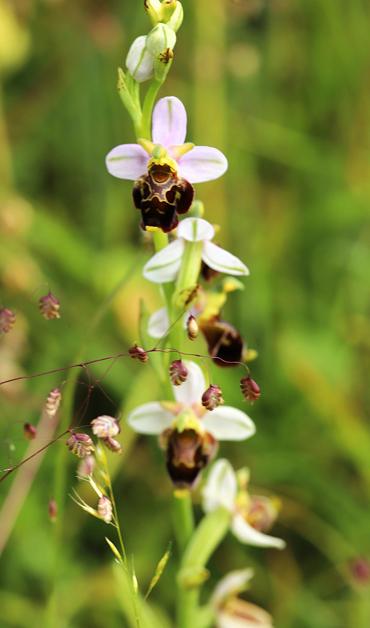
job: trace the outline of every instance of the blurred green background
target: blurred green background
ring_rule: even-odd
[[[248,598],[272,612],[277,628],[368,628],[370,624],[369,574],[365,560],[370,558],[370,434],[367,421],[370,328],[369,319],[369,137],[370,5],[364,0],[183,0],[186,18],[179,35],[174,66],[162,94],[176,95],[184,101],[189,115],[189,140],[220,147],[228,156],[231,168],[222,180],[197,186],[197,194],[206,204],[206,217],[222,226],[218,242],[239,255],[252,269],[244,292],[231,295],[226,314],[260,355],[252,370],[262,389],[261,399],[250,411],[259,432],[250,442],[220,448],[236,465],[251,467],[253,489],[281,497],[282,509],[274,533],[288,540],[286,552],[246,548],[229,536],[212,561],[209,591],[224,571],[252,565],[256,572]],[[149,256],[130,197],[131,184],[108,176],[103,157],[115,145],[136,140],[116,92],[116,73],[133,38],[148,31],[149,25],[140,1],[100,0],[0,0],[0,303],[17,311],[15,330],[0,339],[0,380],[124,351],[138,336],[139,301],[143,298],[151,311],[161,305],[157,288],[141,278],[140,267]],[[0,585],[1,627],[47,626],[45,612],[52,587],[54,530],[47,513],[48,500],[54,495],[54,469],[65,445],[61,442],[48,449],[37,475],[34,466],[16,483],[13,476],[1,484],[0,539],[1,554]],[[75,422],[87,422],[99,413],[122,412],[159,394],[152,370],[123,359],[76,372],[77,382],[66,372],[1,387],[0,464],[2,469],[20,460],[27,450],[21,427],[25,421],[37,422],[44,400],[52,387],[62,385],[71,405]],[[67,456],[66,512],[63,520],[62,557],[58,578],[59,604],[57,628],[97,628],[126,626],[104,536],[108,528],[83,513],[68,497],[75,482],[75,460]],[[171,537],[170,484],[154,437],[136,439],[124,429],[122,440],[124,456],[114,459],[115,488],[126,541],[144,590]],[[173,613],[175,564],[173,559],[152,595],[152,602]],[[214,377],[224,389],[227,403],[243,408],[238,382],[239,370],[216,370]],[[44,321],[36,303],[50,289],[61,299],[61,321]]]

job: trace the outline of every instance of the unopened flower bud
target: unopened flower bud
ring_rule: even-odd
[[[210,385],[208,389],[203,393],[202,398],[202,404],[207,410],[211,411],[217,408],[218,406],[223,404],[224,402],[221,389],[218,385]]]
[[[93,434],[99,438],[107,438],[116,436],[120,431],[120,427],[118,422],[115,418],[105,415],[103,415],[96,418],[91,421],[91,425]]]
[[[261,392],[260,388],[256,382],[247,375],[240,380],[240,385],[242,393],[245,399],[251,402],[253,402],[259,399]]]
[[[156,24],[161,20],[162,4],[159,0],[144,0],[144,7],[149,16],[153,23],[154,24]]]
[[[162,3],[162,21],[164,22],[177,33],[183,21],[184,13],[182,5],[178,0],[164,0]]]
[[[188,376],[188,370],[184,364],[181,360],[175,360],[170,364],[169,371],[170,378],[173,385],[178,386],[185,382]]]
[[[134,346],[130,348],[128,352],[131,357],[131,358],[136,359],[144,363],[148,361],[148,355],[146,351],[141,347],[136,344]]]
[[[146,38],[146,47],[148,52],[157,60],[165,51],[174,49],[176,42],[176,35],[174,31],[165,24],[159,23],[152,29]]]
[[[16,315],[15,314],[11,309],[7,308],[1,308],[0,311],[0,334],[4,333],[4,334],[9,332],[13,327],[15,323],[16,319]]]
[[[61,401],[61,396],[62,398],[61,392],[59,388],[54,388],[49,394],[46,401],[45,407],[45,411],[47,415],[51,418],[55,416],[59,408]]]
[[[94,456],[90,454],[81,460],[77,470],[77,475],[82,478],[88,477],[92,474],[94,470],[96,465],[96,461]]]
[[[46,320],[59,319],[60,317],[60,303],[56,296],[49,292],[47,295],[43,296],[39,299],[39,308],[42,315]]]
[[[24,435],[27,440],[32,440],[36,438],[37,434],[37,430],[35,426],[28,422],[24,424],[23,429]]]
[[[107,497],[103,495],[99,498],[97,510],[100,517],[105,523],[110,523],[112,520],[113,512],[112,508],[112,504],[108,497]]]
[[[126,67],[133,78],[138,82],[143,82],[152,78],[154,70],[154,60],[152,55],[148,50],[146,44],[147,40],[147,36],[140,36],[136,38],[131,46],[126,59]]]
[[[50,499],[49,503],[48,504],[48,515],[50,519],[52,522],[56,521],[58,512],[57,504],[55,500],[56,499]]]
[[[89,455],[94,451],[94,447],[92,439],[87,434],[83,433],[72,433],[68,439],[66,444],[70,451],[75,455],[80,458],[84,458]]]
[[[103,439],[104,446],[105,445],[111,452],[121,454],[122,452],[122,448],[119,442],[115,439],[111,437],[107,437]]]
[[[194,316],[190,315],[187,320],[187,325],[186,323],[187,329],[187,333],[188,337],[190,340],[194,340],[197,338],[199,331],[199,327],[197,322]]]

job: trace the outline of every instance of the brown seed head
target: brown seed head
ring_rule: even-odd
[[[240,380],[240,385],[242,393],[245,399],[251,402],[258,400],[261,394],[260,388],[256,382],[248,376],[246,376]]]
[[[59,388],[54,388],[49,394],[46,401],[45,407],[45,411],[47,415],[51,418],[55,416],[59,408],[62,396]]]
[[[111,451],[115,453],[121,454],[122,452],[122,448],[119,442],[115,439],[111,437],[107,437],[103,439],[103,441],[104,445]]]
[[[104,522],[109,524],[112,520],[113,513],[112,504],[108,497],[107,497],[103,495],[99,498],[97,510],[99,515]]]
[[[103,439],[116,436],[120,431],[120,427],[118,422],[116,418],[106,415],[102,415],[92,420],[91,423],[93,434],[99,438],[103,438]]]
[[[37,434],[37,428],[33,425],[32,424],[28,422],[24,424],[23,429],[24,435],[27,440],[32,440],[36,438]]]
[[[92,475],[96,465],[96,461],[94,456],[90,454],[84,458],[83,458],[79,464],[77,472],[77,476],[79,476],[83,478]]]
[[[224,402],[221,389],[218,385],[210,385],[208,389],[203,393],[202,398],[202,404],[207,410],[211,411],[217,408],[218,406],[223,404]]]
[[[170,378],[173,385],[178,386],[185,382],[188,376],[188,370],[184,364],[181,360],[175,360],[170,364],[169,371]]]
[[[4,334],[9,332],[13,327],[15,323],[16,319],[16,315],[15,314],[11,309],[7,308],[1,308],[0,311],[0,334]]]
[[[57,518],[58,510],[57,505],[57,501],[56,503],[55,499],[50,499],[49,503],[48,504],[48,514],[51,521],[54,522]]]
[[[46,295],[42,296],[39,300],[39,308],[42,315],[46,320],[59,319],[60,317],[60,303],[58,299],[50,292]]]
[[[147,362],[149,358],[147,352],[141,347],[136,344],[130,348],[128,352],[131,358],[136,359],[138,359],[140,362],[145,363]]]
[[[87,434],[83,433],[71,433],[71,435],[67,440],[66,444],[70,451],[75,455],[80,458],[84,458],[89,455],[94,451],[94,447],[92,439]]]
[[[194,340],[197,338],[199,331],[199,327],[197,322],[194,316],[190,315],[187,320],[187,333],[188,337],[190,340]]]

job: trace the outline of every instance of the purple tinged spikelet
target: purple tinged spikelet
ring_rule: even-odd
[[[121,454],[122,452],[122,448],[120,444],[117,440],[113,438],[108,436],[108,437],[102,439],[102,440],[104,444],[108,449],[114,453]]]
[[[141,347],[136,344],[134,344],[128,351],[130,357],[134,359],[138,359],[140,362],[145,363],[149,360],[148,355],[146,351]]]
[[[108,497],[107,497],[103,495],[99,498],[97,509],[97,511],[100,517],[105,523],[109,523],[112,521],[113,513],[112,504]]]
[[[253,402],[259,399],[261,392],[259,385],[251,378],[248,375],[240,380],[240,385],[242,393],[244,397],[247,401]]]
[[[36,438],[37,434],[37,429],[35,426],[28,422],[26,422],[23,427],[23,431],[24,435],[27,440],[33,440]]]
[[[208,389],[203,393],[202,398],[202,404],[207,410],[211,411],[217,408],[218,406],[223,404],[224,402],[221,389],[218,385],[210,385]]]
[[[83,433],[76,433],[72,432],[66,443],[67,446],[71,452],[75,455],[80,458],[84,458],[90,455],[94,451],[94,447],[92,439],[87,434]]]
[[[184,364],[181,360],[175,360],[170,364],[169,371],[170,379],[173,385],[178,386],[185,382],[188,376],[188,370]]]
[[[45,411],[47,415],[51,418],[55,416],[59,408],[61,401],[62,396],[59,388],[54,388],[49,394],[46,401],[45,407]]]
[[[55,295],[50,292],[46,295],[42,296],[39,300],[39,308],[42,315],[46,320],[60,319],[60,302]]]
[[[7,308],[0,308],[0,334],[4,334],[10,332],[13,327],[16,321],[16,315],[11,309]]]

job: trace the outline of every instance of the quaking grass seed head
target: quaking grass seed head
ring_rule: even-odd
[[[220,405],[224,404],[224,401],[221,388],[217,385],[210,385],[208,389],[203,393],[201,401],[203,406],[208,410],[211,411],[215,409]]]
[[[94,449],[93,441],[88,434],[82,433],[76,433],[72,432],[66,443],[67,446],[71,452],[75,455],[80,458],[84,458],[88,456],[93,453]]]
[[[10,332],[13,327],[16,321],[16,316],[13,310],[6,308],[0,308],[0,334],[4,334]]]
[[[188,376],[188,370],[185,365],[181,360],[175,360],[170,364],[169,371],[170,379],[173,385],[178,386],[185,382]]]
[[[134,344],[128,351],[129,354],[132,359],[136,359],[143,363],[145,363],[148,361],[149,357],[146,351],[141,347],[136,344]]]
[[[46,320],[60,319],[60,302],[55,295],[50,292],[46,295],[42,296],[39,300],[39,308],[42,315]]]
[[[244,397],[247,401],[253,402],[259,399],[261,394],[261,390],[259,386],[250,376],[245,376],[240,381],[240,385],[242,393]]]

